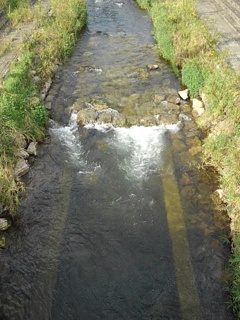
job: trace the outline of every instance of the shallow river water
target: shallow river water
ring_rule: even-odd
[[[98,0],[88,0],[88,24],[68,62],[60,67],[45,103],[50,110],[49,134],[44,144],[39,147],[39,154],[26,178],[27,190],[22,202],[15,225],[7,233],[7,248],[1,251],[0,270],[0,320],[59,320],[136,319],[229,320],[234,318],[227,304],[228,300],[225,268],[229,253],[222,239],[229,234],[227,220],[223,213],[214,207],[210,196],[217,187],[209,172],[204,173],[197,169],[200,162],[199,148],[201,135],[192,118],[191,109],[187,104],[177,105],[170,100],[181,86],[166,63],[160,60],[152,36],[152,26],[147,14],[139,9],[134,1]],[[70,110],[80,110],[83,105],[110,108],[123,115],[126,122],[120,127],[102,123],[94,123],[80,127],[76,125],[76,113]],[[160,67],[155,70],[148,70],[147,64],[156,64]]]

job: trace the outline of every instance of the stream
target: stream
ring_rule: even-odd
[[[88,0],[88,22],[68,61],[60,66],[45,102],[50,114],[49,128],[46,141],[40,146],[30,172],[23,178],[27,186],[14,226],[6,232],[7,243],[6,249],[0,251],[0,320],[95,320],[99,319],[120,320],[148,319],[195,320],[230,320],[234,318],[228,306],[227,279],[226,263],[229,257],[229,248],[223,243],[229,232],[228,220],[224,212],[214,206],[211,196],[218,187],[217,182],[212,175],[201,170],[200,148],[202,135],[195,124],[189,103],[176,104],[177,92],[182,87],[169,66],[159,57],[152,34],[152,24],[146,12],[140,10],[133,0]],[[79,111],[96,108],[99,119],[79,126]]]

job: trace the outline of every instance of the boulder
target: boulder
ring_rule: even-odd
[[[74,101],[76,102],[72,105],[71,110],[72,111],[77,111],[77,112],[85,108],[83,102],[79,100],[76,100],[78,101]]]
[[[29,158],[29,153],[24,149],[20,149],[16,154],[17,157],[25,159]]]
[[[29,155],[33,155],[36,156],[37,154],[37,142],[31,142],[28,147],[27,150],[27,151]]]
[[[96,122],[97,116],[97,112],[95,110],[89,109],[82,109],[84,110],[80,110],[77,114],[77,124],[80,125],[92,124]]]
[[[156,117],[152,116],[147,116],[143,118],[142,117],[140,121],[140,125],[147,126],[155,126],[157,124],[157,120]]]
[[[102,112],[99,116],[97,121],[100,123],[112,123],[112,115],[108,113],[104,112]]]
[[[200,116],[204,113],[204,109],[203,102],[195,98],[193,99],[192,100],[192,106],[193,110],[195,110],[198,116]],[[193,114],[194,116],[194,113]]]
[[[108,109],[108,106],[106,104],[102,103],[94,103],[92,104],[88,103],[88,107],[90,107],[91,104],[94,110],[95,109],[97,111],[102,111]],[[87,106],[87,103],[84,104]]]
[[[166,113],[167,114],[162,114],[160,117],[160,124],[174,124],[178,122],[178,120],[177,115],[173,113],[174,114],[170,114]]]
[[[127,124],[128,126],[132,126],[139,125],[139,118],[136,116],[128,116],[127,119]]]
[[[15,165],[14,175],[18,178],[24,175],[28,172],[30,168],[28,163],[24,158],[23,160],[22,158],[18,160],[16,166]]]
[[[188,92],[190,91],[188,89],[184,89],[186,90],[178,91],[178,95],[179,95],[181,99],[186,100],[189,98]]]
[[[119,114],[115,116],[114,115],[112,121],[112,125],[115,127],[124,127],[126,124],[126,117],[124,115],[120,114]]]

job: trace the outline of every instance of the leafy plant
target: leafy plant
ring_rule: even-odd
[[[192,98],[198,96],[200,91],[202,88],[204,84],[204,80],[202,74],[202,70],[200,65],[198,61],[192,60],[191,60],[184,63],[182,69],[182,81],[185,86],[189,89],[191,99]]]
[[[31,111],[33,119],[38,126],[43,127],[47,125],[48,117],[45,107],[43,104],[38,104],[40,105],[35,105],[33,106]]]

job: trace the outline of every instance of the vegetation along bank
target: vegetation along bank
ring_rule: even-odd
[[[4,59],[10,51],[14,51],[16,58],[10,65],[5,78],[1,73],[0,86],[0,125],[1,129],[0,140],[0,210],[1,216],[14,217],[21,194],[24,190],[24,186],[18,178],[24,171],[29,169],[26,158],[30,155],[35,153],[34,145],[44,138],[48,115],[42,99],[51,82],[50,80],[60,62],[66,59],[75,43],[78,33],[85,24],[86,16],[86,5],[85,0],[67,0],[59,2],[58,0],[39,1],[17,0],[0,0],[0,18],[7,17],[8,23],[7,28],[20,30],[20,36],[23,40],[16,46],[12,47],[12,39],[6,38],[0,50],[0,58]],[[1,218],[0,229],[7,229],[9,221]],[[26,24],[30,33],[27,38],[25,34],[21,35],[21,31]],[[0,234],[0,246],[4,246],[4,236]],[[5,33],[3,25],[1,32]]]
[[[240,319],[240,173],[239,166],[240,144],[240,88],[239,73],[232,71],[228,66],[222,53],[217,50],[217,39],[197,14],[195,1],[169,0],[137,0],[140,6],[148,10],[153,22],[155,39],[162,57],[168,61],[182,82],[189,90],[189,94],[191,99],[200,97],[204,104],[205,109],[203,114],[197,118],[198,125],[206,132],[206,137],[203,142],[204,166],[214,167],[219,175],[221,190],[220,196],[225,204],[231,221],[232,255],[229,265],[232,306],[236,314]]]

